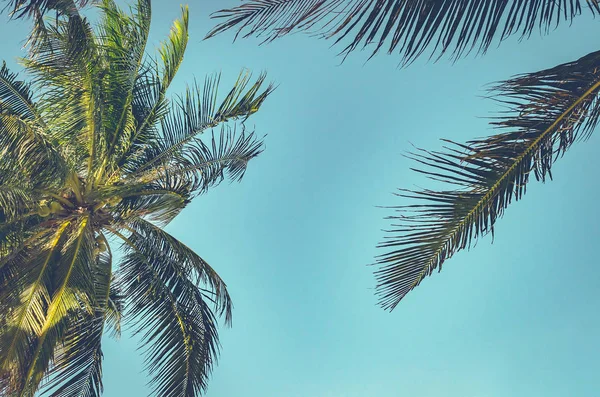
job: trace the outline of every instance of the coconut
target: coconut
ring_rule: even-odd
[[[51,211],[49,207],[47,205],[43,204],[38,207],[37,212],[41,217],[46,217],[50,215]]]

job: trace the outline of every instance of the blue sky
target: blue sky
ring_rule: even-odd
[[[589,141],[576,144],[553,168],[554,182],[531,184],[524,200],[511,206],[497,226],[496,239],[484,238],[473,250],[456,255],[412,293],[390,314],[376,307],[371,264],[389,212],[375,206],[403,203],[391,193],[397,188],[428,184],[425,178],[409,171],[410,161],[401,155],[413,145],[432,149],[441,148],[439,137],[462,141],[492,133],[485,119],[500,107],[481,98],[488,83],[573,60],[598,49],[598,20],[583,16],[542,38],[537,33],[528,41],[509,40],[483,57],[470,56],[454,64],[445,59],[435,64],[420,60],[407,69],[396,69],[397,57],[381,55],[364,64],[367,53],[351,55],[342,65],[327,43],[296,34],[262,47],[254,39],[232,43],[232,33],[201,41],[211,26],[209,12],[239,3],[233,0],[190,2],[190,44],[172,92],[181,91],[185,82],[221,70],[224,84],[233,81],[243,66],[257,72],[264,71],[280,86],[248,124],[266,135],[266,151],[251,163],[242,184],[224,184],[192,203],[167,229],[206,258],[227,282],[235,304],[233,328],[221,330],[222,353],[206,395],[210,397],[350,397],[443,396],[447,397],[562,396],[596,396],[600,386],[600,316],[600,267],[595,249],[600,237],[598,132]],[[106,340],[104,373],[105,397],[148,396],[147,380],[135,341],[126,334],[117,342]],[[2,14],[2,57],[13,65],[26,31],[24,24],[9,22]],[[154,1],[152,43],[162,40],[180,9],[175,2]]]

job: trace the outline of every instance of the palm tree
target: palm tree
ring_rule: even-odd
[[[442,151],[417,150],[409,156],[420,165],[415,170],[445,186],[436,189],[412,190],[400,189],[398,195],[410,200],[405,205],[393,207],[392,226],[379,247],[386,251],[376,259],[377,294],[382,308],[392,311],[404,296],[459,250],[467,248],[484,235],[494,232],[494,226],[512,200],[521,200],[532,173],[537,180],[552,179],[551,166],[575,141],[587,139],[593,132],[600,117],[600,50],[571,62],[533,73],[520,75],[498,84],[492,89],[491,96],[508,106],[509,110],[493,120],[491,124],[502,130],[494,136],[462,143],[449,141]],[[209,33],[207,38],[234,28],[244,37],[257,36],[269,41],[296,31],[309,32],[325,38],[334,38],[336,44],[348,40],[341,52],[345,56],[356,49],[374,44],[371,57],[387,44],[389,54],[398,50],[402,65],[408,65],[431,47],[430,57],[438,59],[449,50],[454,61],[474,49],[483,54],[496,39],[501,40],[517,32],[527,38],[537,26],[544,34],[562,21],[570,21],[583,12],[595,14],[600,12],[599,0],[560,0],[281,0],[250,0],[240,6],[215,13],[214,18],[225,19]]]
[[[124,319],[141,338],[156,396],[197,396],[204,390],[218,351],[217,316],[230,323],[232,305],[225,283],[205,260],[163,229],[191,201],[224,179],[241,180],[248,162],[262,152],[262,140],[244,129],[243,121],[258,110],[273,88],[265,85],[265,75],[255,79],[245,72],[218,102],[219,75],[188,87],[182,96],[172,97],[167,91],[183,59],[188,39],[188,10],[186,6],[158,50],[158,57],[145,55],[151,16],[150,0],[139,0],[129,15],[107,0],[99,5],[100,22],[94,28],[73,3],[48,25],[38,18],[23,67],[33,80],[27,84],[3,65],[0,70],[0,358],[0,394],[4,396],[32,396],[42,387],[54,396],[99,396],[102,390],[102,336],[107,333],[119,334]],[[200,140],[201,133],[220,126],[207,143]]]

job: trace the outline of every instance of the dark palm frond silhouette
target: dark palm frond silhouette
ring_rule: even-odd
[[[441,270],[443,263],[459,250],[466,248],[481,236],[494,231],[494,225],[511,201],[521,199],[532,176],[541,181],[552,177],[551,171],[554,161],[563,155],[575,141],[588,139],[597,125],[600,114],[600,50],[578,60],[538,72],[522,75],[501,83],[494,89],[495,99],[511,107],[511,112],[496,119],[491,123],[502,132],[489,137],[470,141],[464,144],[448,141],[444,151],[417,150],[410,155],[420,167],[415,170],[435,180],[442,182],[448,187],[442,190],[402,190],[397,194],[408,199],[413,203],[395,208],[397,214],[391,217],[394,223],[385,241],[378,246],[387,252],[378,257],[377,289],[381,305],[387,309],[393,309],[403,297],[436,269]]]
[[[215,12],[213,18],[222,21],[208,33],[207,38],[231,30],[236,30],[236,37],[257,36],[267,42],[294,32],[306,32],[342,44],[341,53],[346,55],[355,50],[372,47],[371,56],[382,50],[392,53],[398,53],[404,65],[412,62],[429,48],[431,57],[438,58],[451,51],[451,58],[457,59],[475,49],[484,54],[495,40],[501,41],[514,34],[519,34],[522,38],[530,36],[536,28],[545,33],[562,22],[572,22],[575,17],[583,13],[594,15],[600,12],[600,3],[596,0],[343,0],[246,0],[243,4],[236,7]]]
[[[0,312],[0,395],[30,397],[42,390],[53,396],[99,396],[102,391],[102,336],[108,334],[119,336],[122,322],[128,323],[141,338],[154,393],[159,396],[196,396],[205,390],[219,350],[217,319],[221,317],[230,324],[232,303],[225,283],[206,260],[162,229],[196,197],[225,180],[240,181],[250,161],[263,151],[262,140],[244,128],[243,121],[258,111],[273,89],[263,75],[254,79],[245,71],[222,96],[220,76],[208,77],[203,84],[190,85],[182,96],[172,96],[168,90],[182,62],[188,41],[188,10],[185,6],[155,57],[146,53],[151,17],[151,0],[138,0],[130,15],[108,0],[99,4],[100,21],[93,27],[73,2],[64,1],[70,12],[49,16],[51,23],[45,23],[42,14],[59,2],[17,2],[30,4],[37,21],[27,57],[20,61],[33,81],[25,82],[3,65],[0,72]],[[219,128],[205,141],[203,133]]]

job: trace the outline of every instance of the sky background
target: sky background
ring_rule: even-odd
[[[497,225],[496,239],[484,238],[473,250],[457,254],[390,313],[377,308],[371,266],[389,212],[376,206],[405,203],[391,194],[396,189],[427,185],[427,180],[409,170],[412,162],[401,155],[413,145],[430,149],[441,149],[440,137],[463,141],[492,133],[485,118],[500,110],[497,104],[481,98],[488,83],[573,60],[598,49],[599,20],[584,15],[541,38],[536,32],[528,42],[512,38],[482,57],[470,56],[453,65],[446,57],[436,64],[421,59],[407,69],[397,69],[398,57],[382,54],[365,64],[366,53],[354,53],[342,64],[328,43],[297,34],[260,47],[255,39],[232,43],[233,33],[202,41],[212,24],[207,14],[218,9],[239,4],[236,0],[190,1],[190,43],[172,93],[182,92],[185,82],[222,70],[223,92],[244,66],[258,73],[264,70],[279,87],[248,124],[266,136],[266,151],[251,163],[242,184],[223,184],[191,204],[167,229],[210,262],[226,282],[234,301],[233,329],[221,328],[222,353],[207,391],[207,397],[350,397],[443,396],[447,397],[562,396],[597,396],[600,389],[600,315],[600,270],[597,249],[600,239],[600,155],[600,137],[598,131],[588,142],[578,143],[553,167],[554,182],[531,184],[523,201],[511,205]],[[119,341],[105,340],[104,383],[106,397],[143,397],[150,393],[135,339],[125,333]],[[1,57],[14,66],[28,25],[9,21],[5,13],[0,18]],[[151,44],[156,46],[180,12],[177,3],[154,0]]]

